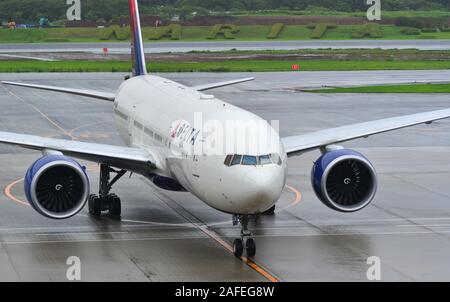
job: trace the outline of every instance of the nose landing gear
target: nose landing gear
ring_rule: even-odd
[[[234,255],[238,258],[242,257],[244,250],[246,251],[247,257],[251,258],[256,255],[256,246],[255,239],[251,238],[252,234],[248,229],[249,215],[233,215],[233,225],[241,224],[241,238],[235,239],[233,245],[233,251]]]
[[[99,195],[95,195],[93,194],[89,196],[88,207],[89,205],[89,212],[92,216],[97,217],[101,216],[102,211],[109,211],[110,216],[115,217],[121,217],[121,201],[119,197],[115,194],[110,194],[112,187],[127,171],[123,170],[117,171],[106,165],[102,164],[100,170],[100,184]],[[116,175],[110,182],[110,173],[116,173]]]

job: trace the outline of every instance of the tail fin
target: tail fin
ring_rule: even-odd
[[[129,0],[130,15],[131,35],[132,61],[133,76],[139,76],[147,74],[145,58],[142,35],[138,5],[137,0]]]

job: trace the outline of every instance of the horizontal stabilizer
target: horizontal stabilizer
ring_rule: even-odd
[[[251,77],[252,78],[247,78],[234,80],[221,82],[214,83],[202,85],[200,85],[192,87],[192,89],[194,89],[198,91],[205,91],[217,88],[234,85],[238,84],[255,80],[255,78]]]
[[[109,101],[114,102],[116,96],[112,93],[94,91],[90,90],[78,89],[59,87],[32,84],[20,83],[16,82],[2,81],[2,84],[7,85],[17,86],[36,89],[51,91],[64,93],[94,98]]]

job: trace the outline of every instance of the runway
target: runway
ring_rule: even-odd
[[[240,50],[287,50],[310,49],[357,49],[366,48],[370,49],[374,48],[389,49],[408,49],[413,48],[421,50],[450,50],[450,40],[439,39],[431,40],[367,40],[327,40],[313,41],[307,40],[285,41],[218,41],[210,42],[206,41],[192,42],[146,42],[144,48],[146,53],[158,53],[177,52],[182,53],[194,51],[225,51],[233,49]],[[127,54],[131,51],[128,42],[97,42],[93,43],[40,43],[0,44],[0,53],[18,53],[85,52],[101,53],[105,47],[108,48],[110,53],[121,54]]]
[[[380,257],[382,281],[450,281],[450,119],[356,141],[344,144],[365,154],[373,163],[379,174],[379,189],[373,205],[358,213],[342,214],[332,211],[319,202],[312,191],[309,174],[314,160],[320,155],[317,151],[289,160],[288,186],[279,202],[277,215],[263,217],[251,226],[258,246],[257,255],[253,262],[236,259],[229,250],[230,243],[239,233],[239,228],[232,226],[231,217],[213,210],[189,194],[168,192],[153,187],[143,178],[135,175],[121,179],[113,189],[123,200],[123,220],[112,220],[107,217],[97,220],[88,216],[86,208],[80,215],[66,221],[52,221],[40,216],[26,204],[21,180],[27,169],[41,154],[0,144],[0,186],[3,192],[0,196],[0,281],[66,281],[67,257],[74,256],[81,258],[82,281],[367,281],[368,256]],[[389,72],[323,72],[227,74],[164,74],[169,78],[192,85],[248,76],[256,76],[256,81],[212,91],[216,96],[253,112],[268,120],[280,120],[281,136],[305,133],[330,127],[450,107],[449,95],[312,94],[300,92],[299,87],[313,87],[320,85],[372,84],[377,82],[446,81],[450,75],[449,71],[393,71]],[[16,87],[0,87],[0,130],[60,138],[112,144],[121,144],[113,123],[111,103],[47,92],[27,90]],[[125,74],[102,73],[98,74],[0,74],[0,80],[24,81],[45,84],[111,91],[118,87]],[[85,161],[94,191],[98,185],[98,166]]]

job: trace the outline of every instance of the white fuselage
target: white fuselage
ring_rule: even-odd
[[[287,156],[279,137],[269,125],[258,116],[227,103],[170,80],[155,76],[146,75],[129,79],[122,84],[118,91],[114,107],[117,128],[121,137],[128,146],[137,147],[149,150],[156,161],[156,170],[149,171],[149,173],[173,179],[208,205],[220,211],[235,214],[256,214],[266,211],[277,202],[285,185]],[[192,126],[199,122],[194,119],[200,114],[204,124],[209,122],[222,123],[232,120],[263,122],[263,127],[270,127],[273,139],[277,140],[277,144],[268,144],[250,154],[236,153],[256,157],[269,154],[276,154],[280,156],[280,162],[266,165],[225,165],[227,154],[207,152],[208,139],[196,136],[196,129]],[[242,144],[239,133],[231,138],[237,145]],[[189,153],[186,145],[201,151],[200,153]],[[231,140],[229,136],[222,140]],[[261,135],[258,130],[254,135]]]

